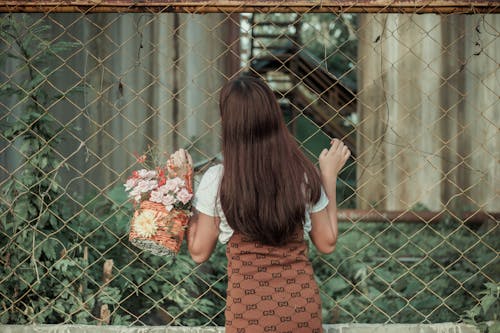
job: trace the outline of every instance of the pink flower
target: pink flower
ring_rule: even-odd
[[[165,185],[161,186],[157,189],[162,195],[167,195],[169,192],[169,190],[167,186]]]
[[[141,192],[136,190],[136,188],[135,188],[128,194],[129,198],[133,198],[133,200],[137,203],[139,203],[140,202],[142,197]]]
[[[135,187],[137,183],[137,179],[133,178],[129,178],[124,185],[125,187],[125,191],[129,191],[134,187]]]
[[[150,201],[160,203],[162,203],[163,199],[164,196],[162,192],[157,190],[158,191],[152,191],[150,197]]]
[[[142,155],[137,157],[137,162],[140,163],[144,163],[146,160],[146,155]]]
[[[136,187],[135,187],[130,191],[128,196],[131,198],[135,198],[133,199],[137,202],[139,202],[141,198],[141,190]]]
[[[172,210],[173,206],[175,202],[175,200],[174,196],[168,194],[168,195],[163,196],[162,203],[166,208],[168,212],[169,211]]]
[[[163,198],[162,203],[165,205],[173,205],[175,202],[175,200],[174,196],[170,195],[165,195]]]
[[[169,191],[176,192],[180,189],[179,188],[184,186],[185,184],[184,180],[178,177],[176,177],[167,180],[165,185],[164,185],[166,190]]]
[[[156,188],[157,186],[157,182],[154,180],[139,180],[134,190],[144,193],[148,192]]]
[[[193,196],[187,189],[183,188],[177,194],[177,199],[181,201],[184,204],[188,203],[189,201],[192,197]]]
[[[132,175],[125,181],[124,186],[129,198],[133,199],[137,204],[149,200],[149,201],[162,204],[169,212],[177,206],[187,212],[189,207],[181,206],[189,203],[193,196],[190,192],[187,187],[191,188],[190,179],[186,179],[192,175],[192,159],[187,151],[181,149],[172,154],[165,165],[159,165],[150,169],[144,166],[141,169],[132,171]],[[148,156],[136,154],[137,162],[144,165]]]
[[[142,169],[137,171],[140,178],[146,179],[148,180],[156,177],[157,176],[157,172],[154,170],[150,170]]]

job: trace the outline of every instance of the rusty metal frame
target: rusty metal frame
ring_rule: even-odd
[[[428,211],[387,211],[355,209],[340,209],[338,212],[338,218],[339,222],[369,222],[384,223],[388,222],[397,223],[437,223],[446,219],[453,219],[468,224],[480,224],[488,220],[495,221],[500,220],[500,212],[471,211],[460,213],[453,212],[446,210],[434,212]]]
[[[0,0],[0,12],[81,12],[85,13],[98,12],[181,12],[185,13],[240,12],[350,12],[373,13],[437,13],[441,14],[458,13],[470,14],[479,13],[500,13],[500,2],[493,0],[462,0],[458,1],[442,0],[316,0],[294,0],[290,1],[262,0],[249,1],[231,0],[208,1],[204,0],[37,0]]]

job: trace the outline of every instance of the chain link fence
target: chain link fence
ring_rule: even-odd
[[[111,1],[100,4],[70,4],[66,1],[0,3],[0,127],[0,324],[75,323],[106,325],[224,325],[226,262],[224,246],[218,246],[209,262],[196,266],[189,258],[184,246],[177,258],[154,257],[133,247],[128,240],[128,225],[133,212],[122,185],[136,165],[136,154],[185,148],[195,157],[195,185],[205,170],[221,161],[217,93],[224,82],[241,71],[253,71],[267,80],[276,94],[291,132],[313,162],[332,137],[342,138],[354,153],[338,182],[340,234],[336,252],[322,256],[311,247],[310,256],[321,291],[324,323],[400,323],[475,322],[498,319],[500,146],[500,35],[500,7],[483,2],[431,2],[417,6],[401,1],[345,2],[344,6],[295,2],[172,3],[168,5]]]

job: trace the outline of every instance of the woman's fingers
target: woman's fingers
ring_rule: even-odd
[[[337,139],[331,139],[331,147],[328,149],[323,149],[319,156],[319,161],[321,172],[324,177],[331,177],[335,178],[345,164],[351,154],[349,149],[341,140]]]
[[[337,139],[333,139],[332,142],[332,146],[331,146],[329,151],[332,156],[333,157],[340,158],[342,157],[344,148],[347,148],[341,140]]]
[[[339,147],[343,144],[339,139],[333,139],[331,142],[331,146],[330,151],[335,152],[337,151]]]
[[[348,159],[351,153],[349,149],[341,140],[335,138],[331,140],[331,147],[328,149],[323,149],[321,152],[319,157],[322,159],[331,158],[333,159],[346,160]]]
[[[328,149],[323,149],[320,154],[319,156],[319,160],[320,168],[324,168],[327,160],[327,158],[329,151]]]
[[[351,153],[349,149],[341,140],[337,139],[332,139],[330,148],[328,151],[328,156],[334,160],[336,160],[342,163],[342,165],[347,161],[350,156]]]
[[[342,148],[342,153],[344,157],[345,155],[346,159],[350,156],[350,151],[348,147],[344,145],[343,150]]]

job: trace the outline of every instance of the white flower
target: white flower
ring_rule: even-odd
[[[177,199],[181,201],[184,204],[188,203],[189,201],[192,197],[192,195],[187,189],[183,188],[177,194]]]
[[[163,198],[164,194],[160,191],[158,190],[156,191],[152,191],[150,197],[150,201],[160,203],[162,203]]]
[[[185,182],[181,178],[177,177],[169,179],[168,179],[163,187],[168,191],[176,192],[180,189],[178,188],[185,186]]]
[[[170,195],[166,195],[163,197],[162,204],[166,207],[167,211],[171,211],[175,202],[175,200],[174,196]]]
[[[156,188],[158,184],[156,180],[140,180],[137,184],[133,191],[137,191],[143,193],[145,193],[150,191]]]
[[[163,195],[169,194],[167,193],[171,190],[169,190],[168,186],[166,186],[166,184],[161,186],[156,190]],[[168,180],[167,181],[168,183]]]
[[[134,228],[137,233],[140,237],[151,237],[156,233],[157,229],[157,225],[155,219],[155,214],[151,211],[147,210],[144,211],[135,218],[134,224]]]
[[[137,189],[137,187],[134,187],[129,193],[129,198],[133,198],[135,202],[140,202],[141,197],[141,193],[140,189]]]
[[[124,185],[125,187],[125,191],[129,191],[134,187],[137,185],[137,179],[133,178],[129,178]]]
[[[139,177],[148,180],[154,178],[157,176],[157,172],[153,170],[150,170],[142,169],[137,171]]]

